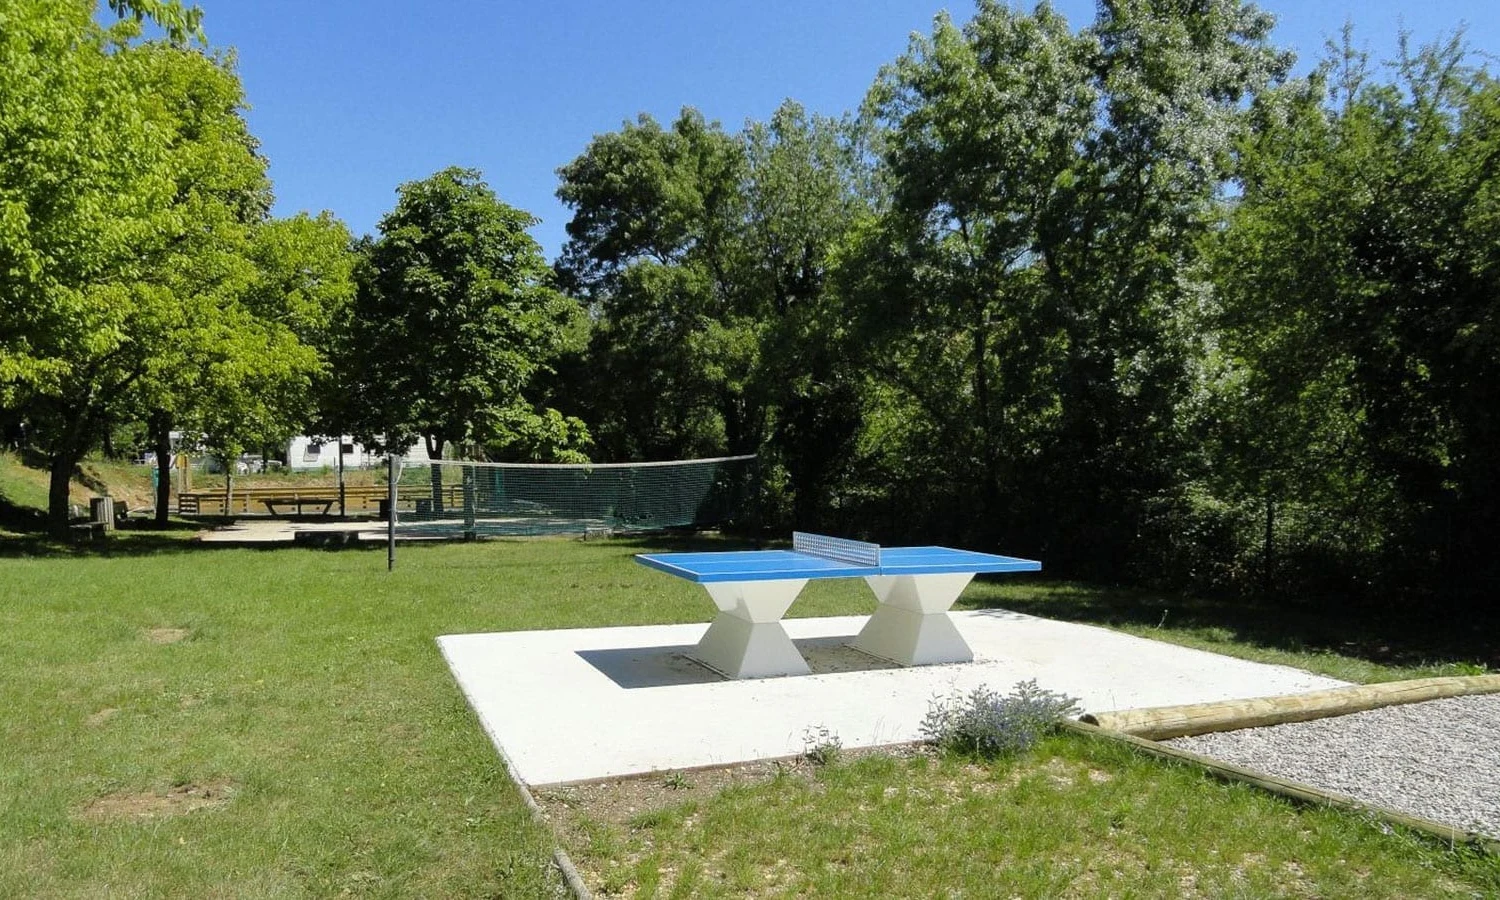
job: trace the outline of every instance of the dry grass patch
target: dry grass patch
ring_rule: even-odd
[[[813,787],[818,766],[804,758],[762,760],[682,771],[664,771],[638,775],[538,787],[531,790],[546,820],[562,832],[576,834],[580,821],[619,826],[629,826],[664,810],[708,800],[732,787],[757,785],[778,778],[795,778],[809,787]],[[846,759],[853,759],[878,753],[907,757],[930,752],[921,745],[903,745],[884,749],[864,748],[841,751]]]
[[[88,716],[85,722],[90,727],[99,727],[119,713],[119,709],[112,707],[105,707]]]
[[[190,629],[169,627],[148,628],[144,632],[144,637],[151,643],[163,645],[177,643],[190,637],[192,633]]]
[[[174,786],[164,793],[151,791],[143,792],[119,792],[96,798],[79,811],[78,818],[91,823],[152,820],[173,817],[225,806],[235,794],[235,786],[226,779],[200,785],[192,783]]]

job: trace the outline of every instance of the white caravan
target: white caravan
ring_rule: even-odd
[[[342,436],[339,440],[323,437],[297,436],[289,443],[286,456],[288,469],[296,470],[336,469],[339,463],[339,454],[342,449],[344,468],[351,469],[374,467],[383,464],[384,456],[356,442],[349,436]],[[425,441],[420,439],[404,454],[403,460],[409,464],[425,463],[429,461]]]
[[[295,470],[333,469],[338,467],[340,450],[343,456],[343,464],[346,469],[362,468],[373,462],[363,446],[348,436],[343,436],[337,440],[325,437],[296,436],[288,445],[286,457],[288,469]]]

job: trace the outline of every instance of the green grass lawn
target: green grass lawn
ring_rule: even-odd
[[[639,548],[626,542],[520,541],[402,547],[396,572],[386,573],[383,549],[351,551],[204,549],[171,535],[122,533],[107,556],[77,549],[0,559],[0,675],[6,713],[0,717],[0,895],[241,895],[528,896],[546,892],[550,838],[535,827],[441,659],[433,638],[444,633],[703,620],[707,604],[692,585],[659,577],[629,559]],[[188,815],[133,815],[127,810],[169,801],[175,791],[210,792],[219,803]],[[808,614],[858,609],[864,601],[851,591],[820,592],[809,598]],[[19,541],[11,546],[34,552],[47,545]]]
[[[57,548],[32,540],[0,541],[0,896],[550,896],[560,885],[547,864],[553,837],[533,823],[439,655],[433,638],[448,633],[706,620],[711,609],[698,588],[633,564],[639,542],[515,541],[402,547],[395,573],[386,573],[383,550],[213,549],[187,543],[182,535],[124,532],[104,551]],[[827,768],[813,780],[774,780],[666,810],[649,822],[600,827],[598,848],[569,847],[582,861],[650,895],[743,894],[747,879],[767,890],[861,897],[878,894],[990,896],[997,872],[1023,896],[1045,896],[1064,883],[1081,892],[1168,896],[1189,877],[1210,897],[1226,886],[1245,896],[1296,894],[1309,884],[1330,895],[1379,883],[1412,896],[1500,892],[1493,863],[1469,860],[1340,814],[1308,811],[1068,736],[1023,763],[968,767],[953,761],[872,760]],[[1124,607],[1128,600],[1081,587],[995,581],[976,585],[964,600],[1037,612]],[[1247,641],[1226,630],[1221,647],[1351,676],[1394,677],[1417,669]],[[804,616],[867,612],[872,604],[857,581],[814,583],[792,612]],[[1047,788],[1056,764],[1080,794]],[[919,797],[954,790],[953,801],[926,805]],[[1106,782],[1074,777],[1087,769],[1106,773]],[[700,833],[710,822],[717,837],[706,844]]]
[[[1419,898],[1492,896],[1500,887],[1495,867],[1468,855],[1427,847],[1332,810],[1303,810],[1244,785],[1215,784],[1193,768],[1153,762],[1116,743],[1059,734],[1019,759],[983,762],[948,757],[876,755],[817,769],[810,776],[799,770],[729,787],[711,797],[652,808],[615,822],[586,818],[571,825],[570,851],[600,894],[648,897],[1161,897],[1300,897]]]

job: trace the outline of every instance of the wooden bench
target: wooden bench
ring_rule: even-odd
[[[70,535],[74,542],[91,542],[98,543],[105,542],[108,538],[108,530],[105,522],[93,521],[73,523],[69,527]]]

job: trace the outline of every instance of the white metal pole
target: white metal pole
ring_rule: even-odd
[[[387,462],[388,468],[387,531],[388,571],[393,571],[395,560],[395,533],[397,517],[397,456],[392,452],[388,452]]]

